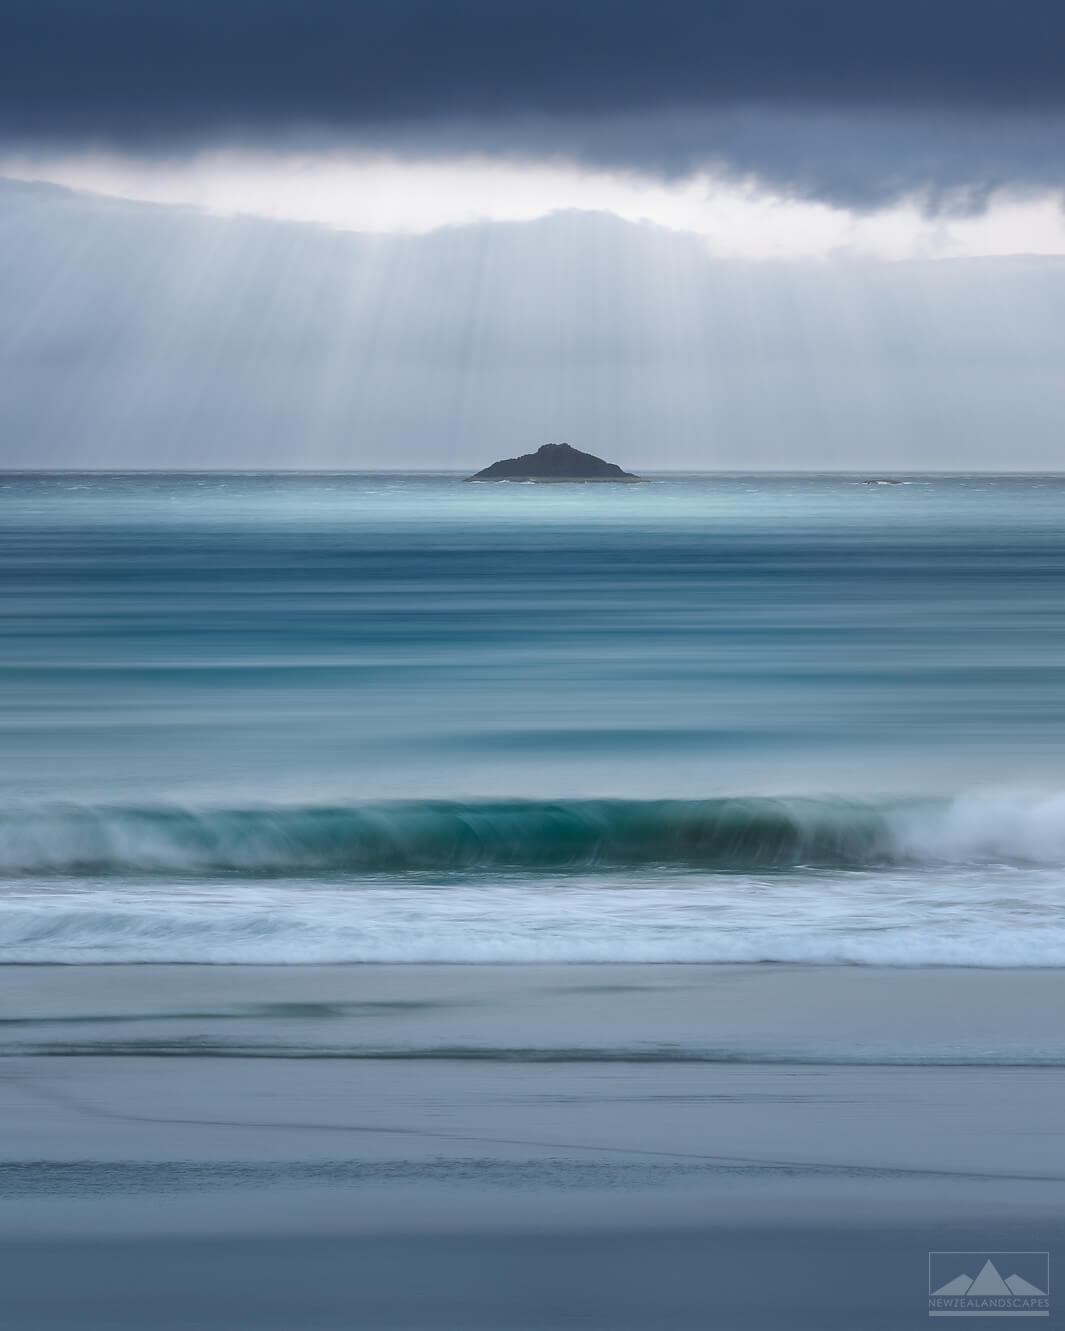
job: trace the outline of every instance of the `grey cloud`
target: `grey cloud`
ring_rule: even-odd
[[[594,168],[634,170],[676,179],[705,168],[737,179],[752,179],[798,198],[818,198],[863,210],[878,208],[905,196],[915,198],[929,212],[980,212],[994,190],[1032,191],[1065,189],[1065,114],[1006,112],[864,108],[845,114],[829,110],[743,107],[730,110],[661,110],[652,115],[620,114],[602,118],[561,120],[553,116],[532,116],[505,123],[465,121],[390,127],[387,132],[367,129],[346,137],[319,134],[291,140],[294,147],[354,147],[411,158],[477,152],[535,159],[560,155]]]

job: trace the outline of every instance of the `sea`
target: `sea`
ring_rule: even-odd
[[[0,484],[0,1317],[18,1328],[454,1328],[882,1328],[925,1325],[930,1251],[999,1265],[1055,1249],[1065,1228],[1065,477],[652,474],[644,485],[466,484],[461,474],[3,473]]]
[[[911,966],[1060,966],[1065,957],[1065,479],[1049,476],[656,476],[646,485],[467,484],[455,474],[4,474],[0,489],[0,963],[774,962]]]

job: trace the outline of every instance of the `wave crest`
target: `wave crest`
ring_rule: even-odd
[[[196,810],[172,806],[128,807],[69,805],[0,813],[0,868],[11,874],[67,873],[96,874],[139,872],[294,874],[330,872],[373,873],[463,870],[667,866],[730,869],[862,865],[888,853],[884,816],[872,808],[831,802],[754,799],[721,799],[701,801],[536,801],[464,802],[423,801],[372,805],[275,807]]]
[[[418,801],[354,805],[190,809],[173,805],[135,806],[56,805],[0,811],[0,871],[9,875],[150,873],[264,875],[472,871],[665,867],[751,872],[804,867],[847,869],[912,864],[1014,862],[1065,865],[1065,796],[1034,799],[973,798],[876,804],[836,799],[725,798],[704,800]]]

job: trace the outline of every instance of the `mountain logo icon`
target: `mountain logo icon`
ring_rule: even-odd
[[[972,1278],[964,1273],[932,1293],[936,1295],[1005,1295],[1017,1294],[1022,1295],[1047,1296],[1047,1291],[1037,1287],[1015,1273],[1004,1280],[992,1261],[988,1259],[976,1277]]]
[[[929,1316],[1049,1316],[1049,1254],[1033,1252],[963,1253],[934,1252],[929,1254]]]

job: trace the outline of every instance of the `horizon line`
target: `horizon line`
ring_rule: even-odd
[[[244,467],[175,467],[91,466],[69,467],[11,467],[0,465],[0,476],[95,475],[145,475],[233,476],[244,475],[364,476],[375,475],[411,476],[467,476],[467,467],[432,468],[340,467],[300,467],[278,466]],[[665,477],[695,476],[706,477],[797,477],[803,476],[920,477],[1065,477],[1065,469],[1039,469],[953,468],[947,469],[905,468],[769,468],[747,469],[721,468],[662,468],[646,471],[646,475]]]

